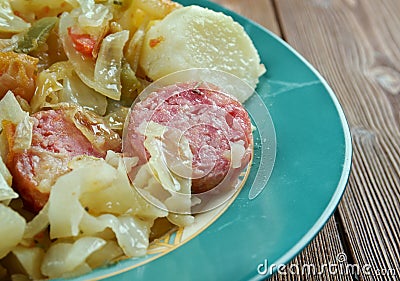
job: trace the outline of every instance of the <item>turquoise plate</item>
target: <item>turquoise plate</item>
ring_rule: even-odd
[[[270,275],[274,271],[264,265],[286,264],[306,246],[321,229],[335,210],[345,189],[351,165],[351,138],[344,114],[332,90],[314,68],[282,40],[260,26],[213,3],[203,0],[180,0],[183,5],[197,4],[230,15],[244,27],[252,39],[268,71],[261,79],[257,92],[270,112],[275,127],[277,148],[275,165],[271,176],[263,191],[253,200],[249,199],[250,188],[263,183],[258,181],[253,183],[261,160],[256,149],[252,168],[247,181],[237,198],[218,219],[203,231],[186,239],[186,243],[174,243],[181,234],[171,235],[164,240],[166,249],[140,259],[128,259],[109,267],[99,269],[73,280],[89,280],[107,278],[114,281],[121,280],[258,280]]]

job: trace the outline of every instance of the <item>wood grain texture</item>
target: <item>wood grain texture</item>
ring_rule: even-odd
[[[335,218],[331,218],[325,227],[309,245],[279,274],[274,275],[270,280],[275,281],[291,280],[296,281],[300,278],[303,280],[315,281],[324,280],[353,280],[351,274],[330,274],[328,269],[324,269],[322,265],[335,264],[337,255],[346,252],[341,242]],[[245,16],[262,25],[281,37],[281,30],[275,12],[275,5],[272,1],[266,0],[252,0],[251,2],[240,0],[213,0],[225,7]]]
[[[272,0],[253,0],[249,1],[239,0],[211,0],[211,1],[219,4],[230,10],[234,11],[239,14],[244,16],[261,25],[267,28],[274,33],[279,36],[281,35],[279,24],[275,14],[274,5]]]
[[[400,229],[400,130],[400,70],[399,66],[400,56],[400,17],[400,2],[396,0],[377,1],[373,0],[314,0],[304,1],[280,0],[276,2],[283,33],[287,41],[309,60],[322,74],[327,79],[341,102],[352,130],[354,151],[353,167],[347,191],[339,207],[340,214],[352,254],[352,258],[361,266],[366,265],[370,269],[366,272],[361,272],[360,280],[400,280],[400,241],[399,237]]]
[[[347,273],[344,269],[348,261],[341,262],[341,259],[345,253],[339,235],[335,219],[333,216],[323,229],[309,245],[284,268],[284,270],[279,271],[268,280],[275,281],[298,281],[300,280],[315,281],[325,280],[330,281],[349,281],[353,280],[351,272]],[[332,268],[328,268],[330,264]]]

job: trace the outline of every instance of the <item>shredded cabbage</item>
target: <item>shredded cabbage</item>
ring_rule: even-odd
[[[59,26],[59,35],[63,43],[64,49],[77,74],[85,84],[94,89],[98,92],[114,100],[119,100],[121,93],[120,75],[121,71],[121,64],[122,52],[129,35],[129,31],[123,31],[108,35],[103,41],[96,63],[94,63],[92,59],[83,57],[74,47],[68,35],[68,28],[77,25],[79,26],[78,19],[82,14],[82,12],[79,8],[69,13],[65,13],[61,16]],[[107,24],[109,18],[105,18],[103,24]]]
[[[131,185],[126,173],[123,158],[119,157],[117,167],[111,165],[102,159],[96,159],[89,157],[81,157],[73,160],[70,166],[74,169],[67,174],[61,176],[53,187],[47,205],[28,225],[24,237],[28,239],[33,237],[45,228],[49,222],[51,239],[86,236],[95,236],[110,228],[115,234],[118,245],[127,256],[140,256],[146,253],[149,242],[150,229],[156,218],[167,216],[167,212],[156,207],[142,198]],[[117,155],[110,153],[107,160],[115,163]],[[61,204],[64,208],[58,208]]]
[[[15,256],[26,273],[30,276],[35,280],[45,279],[43,278],[45,277],[41,274],[40,267],[42,263],[44,255],[44,249],[37,247],[28,247],[18,246],[11,251]]]
[[[113,16],[108,7],[101,4],[97,4],[92,0],[83,0],[85,1],[80,0],[81,10],[77,9],[72,12],[79,14],[77,21],[79,26],[86,32],[93,31],[88,28],[102,28],[111,20]]]
[[[4,97],[0,101],[0,136],[1,154],[0,156],[4,159],[6,159],[8,151],[8,143],[6,139],[5,134],[1,132],[3,127],[2,122],[5,121],[9,121],[16,125],[17,125],[16,130],[15,140],[13,150],[28,148],[30,147],[32,136],[32,132],[33,124],[30,118],[28,113],[22,109],[15,96],[11,91],[8,91]]]
[[[110,240],[108,241],[107,241],[105,246],[95,252],[90,256],[88,257],[87,261],[88,265],[92,268],[96,268],[100,266],[106,265],[110,263],[114,260],[120,257],[124,254],[122,250],[119,246],[115,241]]]
[[[14,145],[13,150],[15,151],[22,150],[30,148],[32,140],[33,128],[33,122],[31,118],[32,117],[26,116],[23,121],[19,123],[16,127],[16,129],[14,137]]]
[[[46,253],[43,259],[43,262],[41,266],[41,270],[43,274],[51,278],[62,277],[64,274],[72,271],[80,266],[85,263],[85,260],[93,253],[105,245],[106,241],[100,238],[94,237],[83,237],[72,243],[59,243],[52,245]]]
[[[148,14],[155,18],[160,19],[164,17],[171,12],[176,9],[182,7],[179,3],[168,0],[161,1],[159,0],[138,0],[134,1],[135,6],[141,9],[147,13]]]
[[[85,210],[79,201],[81,194],[92,191],[95,192],[103,189],[112,184],[114,177],[114,171],[112,167],[97,161],[92,163],[92,167],[84,167],[76,169],[65,176],[60,177],[52,189],[49,200],[49,221],[51,226],[50,231],[50,238],[55,238],[75,236],[79,235],[79,224]],[[59,206],[65,206],[62,208]]]
[[[129,38],[129,31],[124,30],[119,32],[115,33],[109,35],[103,39],[96,63],[94,71],[94,81],[100,84],[109,92],[114,94],[107,96],[115,100],[119,100],[121,95],[121,72],[123,53],[123,49],[126,43]]]
[[[170,170],[166,162],[163,151],[163,145],[162,141],[151,137],[149,137],[145,140],[144,144],[146,148],[149,152],[151,156],[149,160],[149,164],[155,176],[166,190],[172,192],[181,192],[181,186],[180,182],[176,177]]]
[[[12,177],[10,173],[4,163],[2,159],[2,157],[0,157],[0,204],[2,203],[6,205],[10,202],[11,199],[14,199],[19,197],[20,196],[16,193],[14,191],[11,187],[12,181]]]
[[[18,33],[17,35],[13,35],[12,37],[8,39],[9,38],[4,39],[0,39],[0,51],[3,52],[9,52],[13,51],[16,47],[18,43],[19,38]]]
[[[0,174],[3,178],[4,180],[7,185],[11,186],[12,182],[12,176],[5,164],[1,156],[0,159]],[[0,200],[1,202],[1,198]]]
[[[75,72],[71,63],[67,62],[59,62],[54,64],[48,69],[40,73],[37,79],[37,89],[35,94],[32,99],[31,103],[32,111],[35,112],[46,106],[55,105],[61,103],[75,104],[95,112],[100,115],[104,115],[108,105],[106,97],[100,94],[82,82]]]
[[[23,238],[29,240],[29,239],[33,239],[34,237],[35,236],[47,228],[49,224],[48,212],[49,208],[49,204],[47,203],[42,209],[32,220],[27,223],[24,233]]]
[[[136,217],[127,215],[117,216],[119,217],[110,214],[106,214],[96,217],[89,214],[85,213],[80,225],[81,229],[85,235],[92,235],[96,233],[101,232],[107,228],[111,228],[115,235],[119,245],[125,254],[130,257],[141,256],[146,253],[149,243],[150,228],[153,222],[151,221],[142,220]]]
[[[58,80],[60,79],[56,73],[47,70],[40,72],[37,78],[36,82],[37,86],[36,91],[32,98],[31,102],[31,106],[32,112],[36,112],[45,106],[48,102],[51,104],[55,104],[59,102],[57,93],[64,88]]]
[[[65,77],[63,85],[63,90],[60,96],[60,102],[66,102],[74,104],[79,105],[87,109],[92,110],[102,116],[106,113],[107,105],[107,101],[106,97],[100,94],[82,82],[75,72],[71,72],[69,76]]]
[[[26,22],[21,18],[15,15],[10,4],[9,0],[3,0],[1,1],[0,2],[0,32],[11,32],[15,33],[24,31],[30,27],[30,24]]]
[[[119,103],[116,101],[112,100],[108,100],[108,105],[106,114],[103,119],[105,124],[107,124],[111,129],[120,133],[121,135],[124,125],[124,123],[129,112],[129,107],[124,106]]]
[[[246,150],[244,146],[244,142],[242,139],[241,141],[232,143],[230,144],[231,150],[231,160],[232,168],[235,169],[240,168],[242,165],[242,161],[244,156],[246,152]]]
[[[94,0],[0,0],[0,32],[4,33],[0,41],[0,51],[29,53],[40,60],[39,72],[33,73],[36,90],[32,98],[25,100],[9,90],[0,101],[0,239],[0,278],[19,280],[55,278],[67,278],[86,273],[99,266],[106,265],[124,257],[144,256],[148,251],[149,241],[161,233],[158,227],[160,221],[182,227],[193,224],[195,219],[191,214],[194,206],[202,201],[191,194],[192,174],[192,154],[188,142],[180,130],[163,126],[153,122],[142,124],[141,129],[145,139],[144,146],[149,156],[148,162],[138,167],[139,157],[125,157],[121,154],[108,150],[105,159],[82,155],[71,160],[47,151],[40,152],[40,159],[54,158],[37,179],[39,190],[51,190],[48,201],[39,213],[35,215],[23,209],[22,199],[13,200],[19,196],[12,188],[12,177],[4,162],[10,151],[20,151],[30,148],[32,140],[33,120],[28,114],[49,108],[62,108],[88,140],[97,148],[119,147],[113,143],[122,141],[114,130],[121,134],[131,103],[149,82],[139,65],[145,35],[150,26],[181,5],[169,0],[100,1]],[[244,148],[241,143],[235,143],[229,156],[235,168],[240,163]],[[58,173],[60,168],[66,173],[51,182],[48,177],[49,173]],[[12,142],[6,138],[11,135],[2,132],[4,126],[15,131]],[[20,267],[15,274],[8,268],[3,267],[7,262]],[[137,172],[131,183],[126,172],[133,168]],[[10,150],[9,143],[14,145]]]
[[[95,114],[90,111],[83,110],[78,107],[71,107],[67,112],[71,119],[75,125],[82,133],[92,144],[92,145],[100,150],[115,149],[120,149],[121,141],[117,133],[111,130],[104,125],[101,118]]]
[[[139,125],[139,130],[145,135],[146,139],[144,145],[150,155],[148,162],[140,167],[137,174],[134,179],[133,183],[143,196],[147,198],[148,193],[162,202],[161,209],[164,205],[171,213],[166,217],[173,223],[182,226],[192,224],[195,218],[190,215],[192,206],[191,195],[192,155],[188,141],[179,130],[173,128],[169,128],[151,121],[150,122]]]
[[[4,97],[0,100],[0,127],[2,121],[5,120],[11,121],[12,123],[17,124],[24,121],[27,117],[29,117],[28,113],[23,110],[15,97],[15,95],[10,91],[8,91]]]

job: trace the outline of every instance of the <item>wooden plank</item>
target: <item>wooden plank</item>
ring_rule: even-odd
[[[399,129],[400,97],[400,69],[398,65],[400,58],[400,35],[399,31],[400,21],[400,6],[398,0],[386,0],[382,1],[368,0],[359,1],[353,0],[324,0],[302,1],[280,0],[276,2],[283,33],[288,42],[307,58],[326,78],[338,97],[345,111],[352,130],[354,150],[353,169],[348,187],[339,210],[353,255],[352,257],[358,264],[370,267],[369,271],[361,274],[361,279],[370,280],[400,280],[400,253],[399,249],[400,217],[400,133]]]
[[[341,274],[330,274],[328,269],[322,269],[323,265],[327,265],[336,263],[336,257],[345,252],[340,239],[335,219],[332,217],[324,228],[310,244],[310,245],[303,250],[282,272],[277,274],[270,279],[276,281],[290,280],[297,281],[299,276],[296,271],[299,270],[304,280],[314,281],[325,280],[352,280],[351,275]],[[269,0],[252,0],[251,2],[240,0],[214,0],[219,4],[247,17],[267,28],[279,36],[281,35],[281,30],[275,12],[275,7],[273,2]],[[311,272],[307,272],[308,268],[311,268]],[[317,271],[314,273],[312,272],[313,268]],[[318,274],[319,271],[323,274]]]
[[[275,16],[274,6],[272,0],[251,0],[251,2],[240,0],[214,0],[211,2],[215,2],[250,19],[259,24],[265,27],[271,31],[279,36],[281,35],[279,25],[277,20]]]

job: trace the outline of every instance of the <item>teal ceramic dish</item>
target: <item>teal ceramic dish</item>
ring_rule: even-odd
[[[306,246],[321,229],[335,210],[345,189],[351,165],[351,138],[344,114],[333,92],[318,72],[288,45],[271,33],[258,25],[213,3],[203,0],[181,0],[182,5],[196,4],[229,14],[244,27],[252,39],[268,71],[261,79],[257,91],[264,104],[268,108],[275,127],[277,148],[275,165],[271,176],[266,186],[256,175],[262,159],[259,150],[255,149],[253,165],[247,181],[239,194],[229,207],[220,209],[214,217],[197,230],[188,234],[176,233],[165,238],[159,246],[154,248],[154,252],[140,259],[127,259],[109,267],[97,269],[89,274],[79,277],[73,280],[90,280],[105,279],[113,281],[124,280],[257,280],[270,276],[276,269],[264,265],[286,264]],[[253,187],[262,190],[253,200],[250,192]]]

